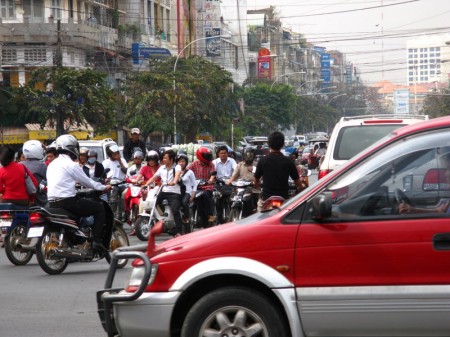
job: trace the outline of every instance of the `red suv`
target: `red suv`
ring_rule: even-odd
[[[105,288],[97,293],[97,298],[101,320],[109,336],[179,336],[183,337],[214,336],[244,337],[253,336],[271,337],[330,336],[448,336],[450,329],[449,311],[450,307],[450,116],[415,124],[396,130],[277,209],[255,214],[240,221],[202,230],[154,245],[154,235],[161,231],[161,224],[155,225],[147,246],[114,254]],[[113,288],[116,260],[136,256],[125,287]]]

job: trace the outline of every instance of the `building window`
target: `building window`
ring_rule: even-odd
[[[24,49],[24,58],[25,62],[44,62],[47,60],[46,53],[46,49],[44,48],[32,48],[28,49]]]
[[[439,52],[440,52],[441,48],[440,47],[436,47],[435,50]]]
[[[414,74],[413,71],[409,71],[408,75],[411,76],[415,75]]]
[[[15,13],[14,8],[15,10],[15,4],[14,0],[0,0],[0,10],[1,18],[10,19],[16,18],[15,17]]]
[[[435,71],[433,70],[431,70],[430,73],[430,75],[435,75]]]
[[[56,19],[61,19],[61,0],[52,0],[51,15]]]
[[[13,62],[17,62],[17,53],[16,49],[3,49],[2,52],[2,60],[4,63]]]
[[[413,82],[414,81],[413,77],[409,77],[409,82]]]

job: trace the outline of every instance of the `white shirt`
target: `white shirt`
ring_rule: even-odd
[[[113,161],[109,158],[104,160],[102,164],[103,164],[105,170],[109,168],[110,172],[108,174],[108,178],[109,176],[123,180],[126,176],[126,173],[122,172],[120,163],[117,160]],[[124,167],[127,167],[128,165],[124,158],[120,158],[122,163]]]
[[[196,190],[197,184],[197,182],[194,174],[192,170],[189,169],[188,172],[187,170],[183,176],[183,172],[181,178],[183,182],[186,187],[186,193],[191,194],[192,191]]]
[[[127,177],[138,175],[140,171],[141,168],[142,170],[143,165],[138,169],[136,168],[136,164],[134,164],[127,169],[126,177],[129,178]],[[130,173],[133,171],[135,171],[135,173],[133,174]]]
[[[234,170],[237,165],[236,161],[232,158],[228,157],[226,162],[222,163],[220,158],[216,158],[213,162],[215,169],[217,172],[217,178],[222,180],[225,179],[229,179],[232,175]]]
[[[47,169],[47,195],[49,200],[63,198],[74,197],[77,191],[75,187],[76,182],[80,183],[82,186],[98,190],[104,190],[105,186],[100,183],[94,181],[88,177],[78,163],[74,162],[67,154],[61,154],[50,163]]]
[[[161,165],[154,175],[155,176],[160,177],[161,179],[162,184],[165,185],[162,190],[164,192],[181,194],[180,185],[178,184],[173,185],[175,186],[167,186],[167,184],[171,182],[174,178],[174,172],[173,168],[175,167],[175,173],[177,172],[181,172],[181,166],[179,165],[173,166],[168,168],[167,169],[165,165]]]

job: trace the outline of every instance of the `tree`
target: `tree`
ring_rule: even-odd
[[[435,93],[432,95],[427,95],[424,102],[421,113],[427,115],[431,118],[450,115],[450,90],[446,89],[442,89],[440,93]]]
[[[56,126],[57,135],[64,133],[64,121],[69,125],[81,125],[88,122],[96,127],[96,131],[103,132],[108,131],[115,126],[116,121],[117,97],[106,81],[106,75],[90,69],[80,70],[62,67],[60,68],[40,68],[32,73],[31,79],[26,85],[15,90],[13,100],[18,105],[19,113],[24,115],[30,121],[39,123],[43,126],[49,121],[51,126]]]
[[[254,85],[244,88],[242,93],[245,103],[245,114],[242,118],[242,127],[251,135],[265,135],[277,129],[288,129],[293,124],[295,109],[296,97],[291,86],[283,84],[278,84],[272,85],[265,81],[259,81]]]
[[[159,131],[165,134],[173,134],[174,108],[177,122],[177,133],[183,134],[186,141],[194,141],[199,132],[206,131],[214,134],[215,138],[224,138],[231,123],[231,117],[236,100],[233,90],[233,81],[230,73],[201,57],[196,56],[186,59],[179,59],[174,73],[175,57],[162,61],[152,61],[148,72],[133,73],[127,80],[127,94],[128,98],[126,119],[129,125],[139,125],[146,135],[155,131]]]

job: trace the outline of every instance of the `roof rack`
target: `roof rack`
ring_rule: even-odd
[[[400,119],[398,118],[405,119],[417,119],[428,120],[430,116],[426,115],[422,115],[404,114],[373,114],[375,115],[370,115],[350,116],[346,116],[341,118],[341,120],[345,121],[359,119]]]

